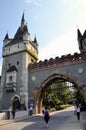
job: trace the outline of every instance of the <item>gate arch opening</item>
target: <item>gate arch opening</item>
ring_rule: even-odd
[[[36,112],[36,113],[40,113],[42,109],[42,101],[43,93],[47,87],[48,85],[49,87],[49,83],[50,85],[53,81],[54,82],[59,79],[70,82],[71,83],[75,85],[77,89],[81,92],[83,91],[81,91],[82,89],[83,84],[80,80],[79,82],[79,79],[78,79],[74,76],[70,74],[62,72],[58,73],[54,73],[46,78],[46,79],[42,81],[40,85],[34,89],[32,96],[34,101],[35,101],[35,104],[36,108],[35,106]]]

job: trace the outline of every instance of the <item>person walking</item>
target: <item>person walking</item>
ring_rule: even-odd
[[[46,123],[46,128],[48,128],[48,123],[50,118],[49,111],[48,112],[47,107],[44,112],[44,120]]]
[[[80,105],[78,103],[76,109],[77,119],[80,120]]]
[[[15,119],[15,115],[16,111],[13,107],[11,111],[12,115],[12,119]]]
[[[10,110],[8,108],[7,115],[7,119],[10,119]]]
[[[74,112],[75,116],[77,112],[77,106],[78,105],[74,104]]]
[[[29,110],[30,112],[30,117],[32,115],[33,111],[33,107],[31,106]]]
[[[44,111],[45,111],[44,107],[42,107],[42,113],[44,116]]]

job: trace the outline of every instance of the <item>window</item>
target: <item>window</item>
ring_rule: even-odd
[[[19,65],[19,61],[17,61],[17,67]]]
[[[10,67],[11,65],[9,62],[8,66]]]
[[[9,82],[12,82],[12,78],[13,80],[12,76],[9,76]]]

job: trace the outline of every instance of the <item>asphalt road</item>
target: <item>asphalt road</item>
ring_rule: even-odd
[[[61,111],[52,113],[50,116],[49,127],[47,128],[45,127],[45,123],[42,115],[40,115],[36,117],[34,117],[24,120],[10,124],[4,125],[5,126],[0,126],[0,130],[43,130],[47,129],[52,130],[86,130],[86,111],[84,114],[82,111],[81,116],[81,120],[79,121],[77,121],[77,119],[73,112],[73,108],[68,108],[68,109]]]

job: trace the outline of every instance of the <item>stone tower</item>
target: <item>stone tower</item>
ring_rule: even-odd
[[[78,37],[77,38],[80,52],[82,53],[86,53],[86,29],[83,34],[83,36],[81,33],[79,29],[77,31],[77,35]]]
[[[2,53],[3,59],[2,71],[1,80],[1,95],[0,93],[1,99],[1,109],[7,109],[11,106],[17,108],[15,109],[19,109],[21,106],[26,105],[27,107],[28,103],[28,99],[29,95],[28,82],[28,67],[29,63],[36,62],[38,59],[38,44],[36,38],[36,36],[33,41],[31,39],[29,31],[28,33],[28,28],[26,24],[25,25],[24,13],[23,13],[21,21],[21,25],[20,26],[16,32],[13,38],[14,39],[9,38],[8,33],[6,35],[3,41],[3,49]]]

